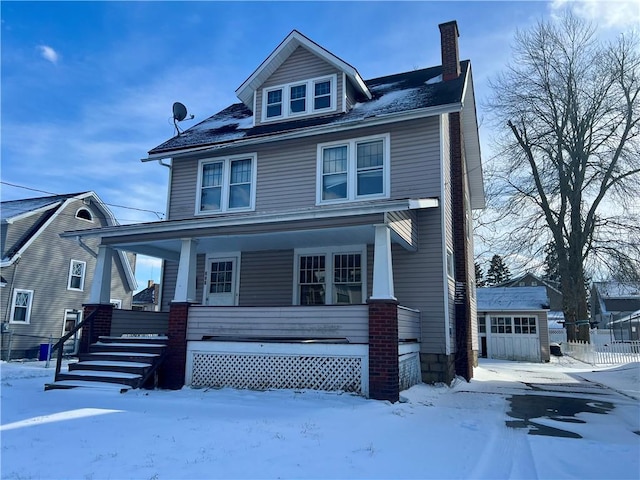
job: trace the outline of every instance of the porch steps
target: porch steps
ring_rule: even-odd
[[[45,385],[45,390],[77,388],[76,387],[118,389],[123,392],[133,388],[139,388],[148,383],[165,357],[167,348],[167,337],[100,337],[96,343],[90,345],[88,353],[80,354],[78,363],[69,363],[67,372],[59,372],[54,382]]]

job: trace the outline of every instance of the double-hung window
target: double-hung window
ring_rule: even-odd
[[[294,296],[298,305],[350,304],[362,304],[364,300],[366,287],[365,283],[366,273],[365,269],[366,247],[338,247],[322,249],[296,249],[296,280]]]
[[[256,153],[225,158],[201,160],[199,164],[198,195],[196,202],[196,214],[202,213],[234,211],[253,210],[255,206],[256,160]]]
[[[320,113],[325,113],[337,110],[337,74],[327,76],[265,88],[262,92],[262,121],[267,121]]]
[[[14,289],[11,307],[10,323],[30,324],[31,309],[33,300],[33,290]]]
[[[83,291],[84,287],[85,274],[86,268],[86,262],[82,261],[75,260],[71,260],[68,281],[67,290],[74,290]]]
[[[390,155],[389,134],[384,135],[318,145],[317,204],[375,198],[388,198],[390,189]]]

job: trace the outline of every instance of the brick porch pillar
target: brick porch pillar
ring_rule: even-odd
[[[397,301],[389,299],[369,299],[369,397],[374,399],[395,402],[399,401],[399,367]]]
[[[170,307],[168,331],[168,354],[159,371],[159,385],[161,388],[177,390],[183,387],[185,383],[186,357],[187,347],[186,335],[188,313],[190,302],[173,302]]]
[[[90,326],[86,325],[81,329],[81,333],[79,351],[81,353],[86,353],[90,344],[97,342],[100,336],[109,336],[111,333],[111,328],[113,309],[113,304],[83,304],[83,319],[85,319],[96,310],[97,312]]]

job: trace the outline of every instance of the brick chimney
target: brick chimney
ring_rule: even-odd
[[[440,24],[439,27],[441,34],[441,51],[443,74],[443,80],[446,81],[458,78],[460,74],[460,67],[458,41],[459,34],[456,20]]]

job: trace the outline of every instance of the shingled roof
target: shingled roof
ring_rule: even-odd
[[[348,112],[318,117],[253,126],[253,112],[242,103],[233,104],[212,116],[149,151],[149,156],[158,156],[165,153],[201,147],[210,147],[229,144],[237,141],[289,132],[300,131],[311,127],[336,126],[343,124],[356,124],[375,117],[381,117],[392,114],[407,113],[418,110],[455,104],[462,102],[465,79],[469,73],[470,65],[469,60],[461,61],[461,74],[458,79],[442,82],[442,66],[438,66],[381,77],[364,81],[374,97],[370,100],[363,99]]]

